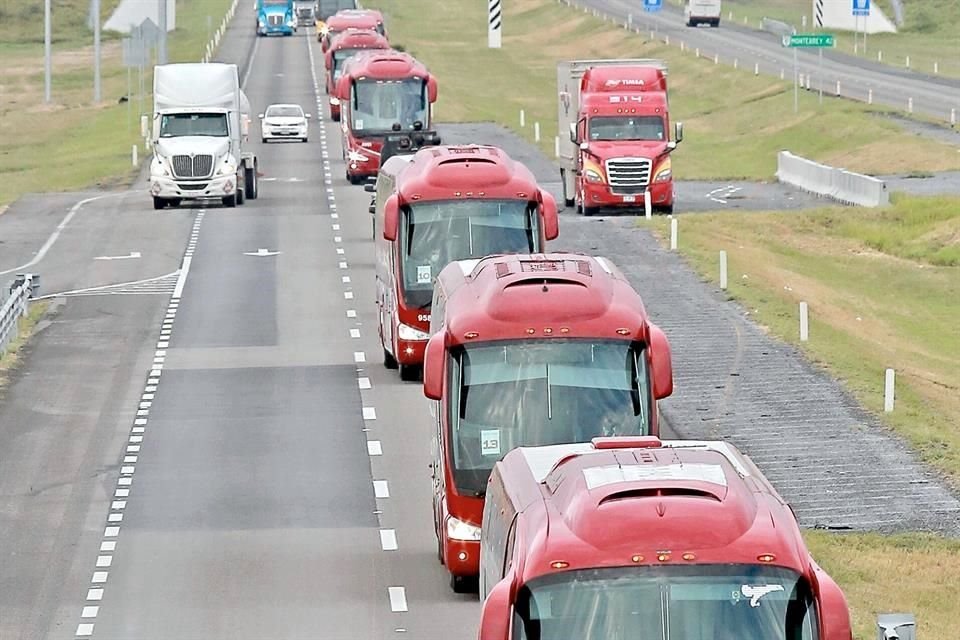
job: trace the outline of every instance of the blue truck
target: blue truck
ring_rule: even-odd
[[[292,35],[296,32],[297,20],[294,10],[294,0],[257,0],[257,36],[263,36],[277,34],[288,36]]]

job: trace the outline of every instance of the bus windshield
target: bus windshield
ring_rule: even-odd
[[[195,114],[186,113],[182,114],[166,114],[162,116],[159,135],[162,138],[167,138],[185,136],[200,136],[223,137],[228,136],[227,115],[220,113],[207,113]]]
[[[427,129],[429,125],[429,110],[425,81],[417,78],[400,80],[359,80],[354,83],[352,94],[353,103],[351,117],[352,130],[358,135],[382,135],[387,132],[399,130],[404,131],[414,130],[414,123],[419,122],[422,129]]]
[[[462,495],[482,496],[493,465],[511,449],[522,446],[539,446],[590,441],[594,436],[649,435],[652,404],[647,361],[643,347],[628,341],[556,338],[548,340],[510,341],[471,345],[452,354],[448,421],[452,451],[451,466],[457,491]]]
[[[519,640],[605,640],[625,638],[651,640],[817,640],[819,626],[815,603],[806,581],[793,571],[777,567],[744,565],[700,565],[686,566],[628,567],[579,570],[553,574],[532,580],[519,590],[513,618],[513,638]]]
[[[666,141],[664,122],[659,116],[598,116],[590,119],[589,124],[589,138],[593,141],[632,140],[649,141]]]
[[[407,307],[428,308],[432,300],[433,280],[446,265],[453,261],[502,253],[536,253],[541,251],[539,221],[535,204],[524,200],[470,200],[421,202],[405,208],[400,235],[402,257],[400,264],[404,301]]]
[[[338,80],[342,73],[343,63],[346,59],[357,53],[361,49],[341,49],[333,52],[333,79],[334,83]]]

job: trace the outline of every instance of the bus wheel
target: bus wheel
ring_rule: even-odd
[[[383,363],[385,368],[393,370],[398,368],[398,364],[394,357],[384,348],[383,351]]]
[[[404,381],[419,381],[420,375],[420,368],[412,365],[401,365],[399,367],[400,378]]]
[[[461,576],[457,576],[451,573],[450,578],[450,587],[457,594],[468,593],[473,589],[475,581],[470,579],[469,577]]]

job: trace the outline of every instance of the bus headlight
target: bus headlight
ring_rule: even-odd
[[[398,327],[398,335],[401,340],[410,341],[424,341],[429,339],[429,334],[413,327],[400,323]]]
[[[462,541],[479,541],[481,536],[481,531],[480,527],[468,523],[451,516],[447,520],[447,534],[450,539]]]

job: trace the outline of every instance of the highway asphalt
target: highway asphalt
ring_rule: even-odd
[[[867,102],[871,91],[874,103],[903,111],[908,109],[908,99],[913,98],[913,111],[946,124],[950,120],[951,110],[956,109],[956,118],[960,119],[960,80],[899,69],[836,51],[827,51],[820,62],[817,51],[799,49],[797,53],[800,73],[811,77],[811,90],[816,91],[822,82],[825,95],[834,95],[839,80],[841,96]],[[642,37],[648,37],[654,29],[657,39],[669,38],[671,46],[679,46],[681,41],[691,51],[699,49],[702,56],[712,58],[717,55],[723,64],[733,64],[735,59],[741,68],[752,68],[758,63],[760,73],[779,76],[783,69],[787,78],[792,78],[794,71],[794,50],[783,47],[780,36],[724,21],[719,28],[702,27],[690,28],[685,26],[681,12],[669,5],[659,13],[644,13],[640,4],[631,0],[562,0],[576,9],[595,10],[624,24],[632,14],[634,28],[639,28]]]
[[[309,143],[255,144],[263,173],[260,198],[233,210],[216,206],[153,212],[144,188],[80,207],[36,266],[49,293],[169,276],[156,289],[133,285],[64,298],[33,346],[0,408],[0,538],[4,543],[0,573],[0,638],[195,639],[463,639],[475,637],[479,608],[476,595],[454,595],[438,562],[431,518],[429,469],[432,420],[418,384],[403,382],[380,364],[368,193],[344,181],[338,127],[315,117],[326,97],[315,83],[322,67],[312,35],[255,40],[251,13],[239,10],[222,44],[221,59],[245,64],[254,50],[246,88],[255,111],[280,100],[298,102],[315,115]],[[557,247],[609,254],[631,276],[676,348],[678,396],[664,404],[665,417],[683,435],[731,436],[783,471],[779,479],[805,504],[800,517],[818,523],[817,499],[837,487],[859,492],[861,485],[843,483],[874,463],[880,471],[897,464],[921,483],[890,485],[905,528],[929,528],[916,510],[954,518],[958,503],[902,450],[878,434],[843,443],[865,418],[795,352],[772,344],[751,324],[624,218],[587,220],[564,213]],[[53,196],[20,202],[0,218],[0,238],[8,224],[19,229],[15,253],[3,251],[0,272],[28,263],[73,207],[71,197]],[[806,401],[800,412],[846,412],[839,422],[796,420],[773,433],[763,427],[795,415],[794,397],[768,384],[751,393],[744,378],[761,359],[755,375],[772,383],[784,376]],[[550,167],[526,144],[477,129],[532,165]],[[812,426],[820,430],[777,458],[776,440]],[[882,512],[878,494],[852,511],[858,517]],[[821,459],[801,455],[816,441],[836,452]],[[133,251],[143,254],[139,259],[95,260]],[[809,487],[836,471],[833,485]],[[877,528],[877,520],[854,522],[859,528]]]

